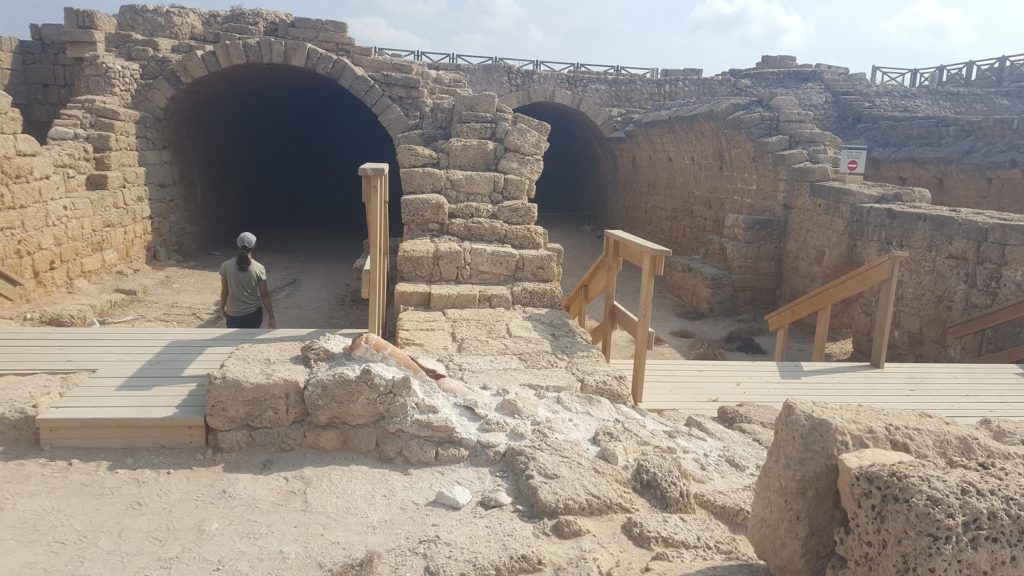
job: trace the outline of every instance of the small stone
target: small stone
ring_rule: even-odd
[[[558,518],[551,526],[550,531],[554,536],[564,540],[578,538],[590,533],[580,522],[577,518],[571,517]]]
[[[491,509],[503,507],[511,504],[512,500],[504,491],[496,491],[484,496],[480,501],[481,506],[487,509]]]
[[[472,499],[472,493],[467,489],[459,485],[455,485],[438,491],[433,502],[455,510],[459,510],[465,507]]]

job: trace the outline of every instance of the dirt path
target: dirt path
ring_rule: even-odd
[[[185,262],[158,263],[132,270],[125,269],[90,282],[78,281],[72,291],[54,294],[31,303],[3,309],[0,314],[11,323],[37,326],[48,312],[62,307],[88,305],[96,316],[104,320],[127,320],[118,324],[125,326],[224,327],[218,311],[219,283],[218,271],[222,262],[233,257],[235,251],[231,245],[193,256]],[[367,304],[360,297],[351,272],[352,264],[362,252],[362,242],[341,235],[318,231],[269,231],[260,235],[255,257],[267,267],[278,328],[364,328],[367,324]]]

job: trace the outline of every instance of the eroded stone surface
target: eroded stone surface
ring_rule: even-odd
[[[247,344],[239,346],[223,363],[220,368],[210,373],[207,391],[207,422],[209,426],[218,430],[228,430],[249,426],[256,428],[266,428],[286,426],[305,417],[305,405],[302,398],[307,372],[301,353],[302,343],[285,342],[268,344]]]

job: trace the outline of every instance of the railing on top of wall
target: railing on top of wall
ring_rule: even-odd
[[[897,85],[914,88],[919,87],[955,84],[966,85],[972,84],[1001,85],[1014,78],[1024,80],[1024,53],[1014,55],[962,62],[925,68],[905,68],[872,66],[871,83],[883,85]]]
[[[655,78],[659,78],[659,69],[655,68],[556,61],[452,53],[377,47],[373,47],[373,55],[384,56],[434,64],[442,63],[475,65],[488,64],[503,64],[523,70],[545,71],[566,73],[573,72],[587,72]]]
[[[388,209],[389,187],[388,179],[389,165],[385,163],[366,163],[359,167],[358,173],[362,178],[362,199],[365,205],[369,240],[369,254],[365,261],[362,273],[362,297],[369,299],[369,314],[368,331],[384,339],[385,334],[388,285],[389,253],[389,230]]]

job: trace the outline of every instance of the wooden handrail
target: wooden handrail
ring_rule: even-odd
[[[1024,297],[1018,300],[1005,303],[983,312],[959,321],[947,327],[947,334],[952,340],[977,333],[1016,320],[1024,318]],[[1006,350],[978,357],[971,362],[979,363],[1024,363],[1024,345]]]
[[[13,301],[17,298],[17,288],[24,286],[24,282],[19,278],[1,269],[0,270],[0,296],[8,300]]]
[[[369,316],[368,331],[383,338],[386,328],[386,320],[389,256],[389,237],[388,206],[389,186],[388,181],[389,165],[385,163],[366,163],[359,167],[358,172],[362,179],[362,199],[365,206],[368,230],[369,246],[369,253],[362,272],[363,282],[362,291],[363,297],[369,299]]]
[[[671,250],[620,230],[607,230],[604,234],[603,252],[566,299],[564,305],[565,309],[583,328],[587,328],[587,309],[591,302],[604,294],[604,312],[602,321],[595,327],[589,330],[594,344],[600,343],[605,358],[610,361],[612,335],[616,327],[621,327],[634,338],[635,346],[632,379],[632,398],[638,405],[642,400],[647,351],[654,347],[655,333],[650,324],[653,308],[653,289],[654,277],[664,274],[665,259],[672,254]],[[615,300],[617,280],[623,261],[627,261],[641,268],[640,312],[635,316]]]
[[[901,263],[908,257],[907,253],[893,252],[844,275],[782,307],[765,316],[770,331],[777,332],[774,360],[780,362],[784,360],[789,325],[811,314],[817,313],[812,361],[823,362],[832,305],[876,286],[881,286],[876,312],[872,344],[871,364],[879,369],[884,367],[894,305],[896,286]]]

